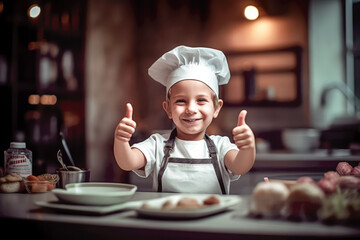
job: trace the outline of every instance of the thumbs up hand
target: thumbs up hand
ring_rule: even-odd
[[[126,108],[126,112],[125,117],[121,119],[121,120],[117,126],[115,132],[115,138],[121,141],[125,142],[129,142],[132,135],[135,131],[136,126],[136,122],[132,119],[133,112],[133,108],[131,104],[129,103],[127,103]]]
[[[243,110],[239,113],[237,126],[232,130],[234,142],[240,150],[251,149],[255,149],[255,138],[253,133],[250,127],[246,124],[245,119],[247,114],[247,110]]]

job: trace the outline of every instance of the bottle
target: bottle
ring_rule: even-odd
[[[10,143],[10,147],[8,150],[4,151],[4,162],[5,174],[16,173],[17,173],[22,177],[26,177],[30,175],[32,175],[32,152],[28,149],[26,149],[26,143],[24,142],[12,142]]]

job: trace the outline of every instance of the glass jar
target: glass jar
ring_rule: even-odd
[[[5,174],[16,173],[20,175],[22,177],[28,177],[26,176],[32,175],[32,153],[33,152],[28,149],[26,149],[26,143],[24,142],[12,142],[10,143],[10,147],[8,150],[4,151],[4,164]]]

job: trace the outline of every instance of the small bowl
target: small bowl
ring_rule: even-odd
[[[60,189],[61,188],[65,189],[65,187],[67,184],[76,183],[89,182],[90,180],[90,170],[86,169],[81,169],[80,171],[76,171],[72,170],[68,171],[60,169],[59,168],[56,172],[59,176],[59,181],[57,185]]]
[[[54,180],[44,181],[30,181],[25,178],[23,180],[25,187],[28,193],[42,193],[50,191],[54,189],[59,179],[59,177],[58,176],[53,179]]]
[[[316,129],[296,128],[294,129],[284,129],[282,133],[282,141],[285,147],[292,152],[299,153],[307,153],[312,151],[318,148],[319,144],[320,132]]]

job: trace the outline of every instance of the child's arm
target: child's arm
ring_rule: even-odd
[[[126,115],[119,123],[116,128],[114,136],[114,153],[116,161],[120,168],[127,171],[140,169],[146,165],[146,159],[142,152],[135,148],[132,149],[129,144],[129,141],[132,135],[135,131],[136,126],[136,122],[132,120],[133,109],[131,104],[129,102],[126,106]]]
[[[256,152],[255,147],[255,138],[253,133],[249,126],[245,123],[245,119],[247,112],[244,110],[239,113],[238,122],[237,126],[233,130],[233,137],[235,143],[239,149],[239,151],[234,150],[230,150],[225,156],[225,164],[228,169],[235,174],[244,174],[249,171],[252,167],[255,161]]]

